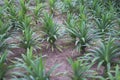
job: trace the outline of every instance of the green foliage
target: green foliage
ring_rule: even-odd
[[[37,36],[38,37],[33,37],[33,33],[34,34],[32,30],[31,31],[30,27],[25,27],[25,29],[23,31],[23,35],[20,46],[21,46],[26,49],[32,47],[35,49],[37,48],[40,49],[40,44],[37,43],[39,43],[39,39],[41,39]]]
[[[52,14],[53,14],[55,10],[55,6],[56,0],[49,0],[50,12]]]
[[[32,49],[28,50],[30,49],[27,50],[27,55],[22,54],[24,55],[22,55],[22,59],[18,58],[16,62],[16,64],[17,62],[16,67],[23,68],[25,70],[26,74],[25,75],[23,71],[23,73],[21,72],[15,72],[13,73],[17,76],[19,76],[22,78],[17,78],[16,76],[16,79],[14,78],[13,80],[19,80],[19,79],[22,80],[20,79],[25,80],[50,80],[50,76],[53,71],[58,67],[61,65],[56,65],[52,67],[49,71],[46,71],[45,66],[43,62],[42,56],[40,57],[34,58],[34,56],[32,52]]]
[[[81,22],[77,23],[76,22],[71,20],[71,21],[67,23],[67,30],[72,38],[74,39],[75,45],[78,51],[81,51],[82,50],[84,54],[85,50],[85,49],[90,42],[91,40],[92,42],[92,38],[93,38],[91,34],[90,35],[90,30],[87,26],[86,22],[81,20],[79,21]]]
[[[36,5],[41,3],[46,1],[44,0],[35,0]]]
[[[79,14],[79,10],[81,5],[85,5],[87,1],[83,0],[63,0],[64,7],[63,5],[64,9],[62,10],[65,12],[69,12],[75,14],[73,13],[77,14],[75,13]],[[88,0],[88,2],[89,2],[89,1]]]
[[[0,23],[0,53],[9,48],[9,46],[6,41],[7,39],[10,35],[8,31],[10,30],[10,27],[6,24],[4,24],[1,20]]]
[[[85,49],[87,46],[87,44],[89,44],[93,37],[91,35],[89,31],[90,31],[86,24],[84,23],[86,22],[82,22],[78,25],[78,29],[75,29],[79,32],[77,34],[76,30],[74,34],[77,36],[78,40],[76,40],[76,43],[75,43],[79,51],[79,47],[80,49],[81,50],[85,51]]]
[[[35,6],[34,13],[34,17],[37,25],[37,20],[38,20],[42,12],[43,8],[44,7],[42,3],[38,4]]]
[[[58,47],[57,46],[56,42],[60,37],[59,33],[66,32],[65,31],[64,24],[65,22],[66,27],[66,31],[69,35],[73,41],[74,44],[78,51],[82,53],[86,53],[88,49],[88,48],[92,49],[87,53],[89,54],[85,54],[78,60],[74,61],[70,59],[68,60],[73,70],[71,79],[74,80],[85,80],[89,79],[94,80],[93,78],[96,78],[96,80],[118,80],[120,75],[119,70],[120,69],[118,65],[116,66],[116,70],[113,70],[114,66],[114,64],[119,63],[119,59],[120,53],[119,49],[120,45],[119,46],[120,36],[120,19],[118,18],[120,13],[119,4],[119,0],[31,0],[4,0],[2,6],[0,1],[0,53],[2,54],[0,57],[0,80],[3,80],[4,76],[7,72],[9,65],[5,62],[7,54],[8,53],[4,53],[4,51],[8,51],[9,48],[11,43],[9,44],[8,45],[11,31],[13,34],[13,36],[17,34],[13,33],[13,30],[20,34],[20,41],[19,43],[15,40],[16,45],[17,44],[21,44],[18,46],[25,48],[26,50],[26,54],[22,54],[22,58],[17,58],[17,60],[15,63],[17,68],[23,69],[25,71],[17,72],[13,73],[16,74],[12,80],[50,80],[50,73],[60,65],[55,65],[50,71],[46,71],[42,56],[38,57],[34,56],[32,52],[33,52],[32,48],[34,49],[39,48],[40,50],[40,41],[41,41],[37,33],[40,33],[38,32],[34,32],[33,29],[34,27],[36,30],[36,26],[40,25],[43,33],[39,35],[44,36],[42,41],[44,40],[48,42],[49,44],[50,45],[46,47],[52,48],[52,51],[54,50],[53,48],[59,48],[60,52],[62,50]],[[106,76],[100,77],[99,75],[96,77],[92,74],[95,73],[90,70],[94,63],[98,65],[98,70],[102,65],[105,69],[104,70],[104,74],[102,74]],[[61,11],[57,11],[57,17],[53,15],[56,13],[55,9],[56,10],[58,10],[58,7],[62,9],[65,14],[60,14],[63,12]],[[66,35],[62,38],[69,39],[68,35],[64,34]],[[60,24],[63,23],[60,27],[56,24],[60,22],[61,20]],[[92,43],[94,43],[91,47],[88,46]],[[54,22],[54,18],[59,20]],[[67,19],[64,23],[62,19]],[[17,39],[16,36],[12,39]],[[97,39],[96,43],[92,40],[96,40]],[[38,21],[41,23],[37,25]],[[92,46],[96,46],[95,48],[92,48]],[[14,30],[14,27],[18,28]],[[50,9],[50,14],[48,14],[49,12]],[[60,30],[64,31],[60,32]],[[36,23],[35,25],[34,20]],[[87,59],[88,61],[85,60]]]
[[[6,39],[5,35],[0,35],[0,52],[1,54],[4,50],[8,49],[8,43],[7,45],[6,41],[5,37]]]
[[[69,30],[73,30],[76,26],[77,21],[75,19],[73,14],[68,13],[67,16],[67,18],[65,22],[67,28],[70,36],[73,40],[74,43],[76,40],[76,35],[75,35],[71,32],[69,32]]]
[[[33,34],[32,30],[28,27],[25,27],[24,31],[23,32],[23,38],[21,42],[21,44],[25,49],[29,48],[34,44],[32,38],[32,34]]]
[[[103,42],[100,43],[99,46],[91,50],[90,50],[92,54],[90,54],[94,57],[94,61],[95,59],[98,63],[98,69],[99,69],[101,65],[105,67],[105,74],[108,69],[109,71],[109,66],[110,68],[113,63],[114,63],[114,64],[119,62],[116,62],[112,59],[118,58],[120,55],[119,51],[119,47],[114,44],[114,42],[115,40],[110,38],[107,43]]]
[[[79,12],[78,10],[79,14],[77,18],[76,15],[72,14],[73,13],[68,13],[67,15],[67,19],[65,23],[66,23],[67,27],[67,30],[73,40],[73,42],[74,42],[76,47],[79,52],[82,51],[81,53],[85,53],[85,49],[92,40],[93,38],[92,33],[89,32],[91,31],[89,27],[88,28],[88,24],[87,20],[88,22],[86,11],[86,7],[85,6],[81,4],[79,7]]]
[[[45,34],[45,41],[46,39],[48,43],[49,41],[50,46],[55,47],[55,43],[58,38],[59,34],[58,36],[58,31],[59,29],[57,25],[53,20],[53,16],[50,15],[46,13],[45,12],[44,17],[42,20],[43,26],[43,31]]]
[[[18,26],[17,21],[17,15],[18,11],[16,7],[16,6],[13,1],[8,2],[8,0],[6,0],[5,3],[5,7],[8,20],[10,20],[11,23],[10,23],[13,28],[14,28]]]
[[[0,56],[0,80],[4,80],[5,76],[9,69],[13,68],[7,64],[6,63],[7,52],[5,52],[1,55]]]
[[[21,26],[20,26],[23,31],[24,29],[30,27],[31,21],[32,21],[31,17],[27,16],[25,16],[23,20],[21,22]]]
[[[22,14],[20,10],[19,13],[18,21],[19,25],[18,27],[21,31],[25,29],[25,27],[29,27],[32,20],[31,21],[31,17],[28,16],[23,14],[23,12]]]
[[[25,0],[24,3],[29,4],[30,0]]]
[[[20,2],[19,1],[21,9],[21,10],[24,15],[26,14],[28,9],[26,3],[25,4],[24,0],[19,0]]]
[[[32,19],[26,16],[24,20],[22,20],[24,21],[20,23],[22,23],[22,27],[21,27],[23,34],[22,38],[21,36],[21,41],[20,46],[26,49],[32,47],[34,47],[35,50],[36,48],[40,49],[40,44],[38,44],[40,39],[39,36],[35,36],[34,38],[34,33],[30,27],[31,20]]]
[[[114,14],[113,14],[109,12],[108,12],[104,14],[101,14],[101,18],[97,18],[95,19],[96,27],[96,32],[100,38],[102,38],[104,41],[107,36],[105,35],[110,35],[113,31],[112,30],[114,26],[115,22],[114,24],[114,18],[115,20]],[[112,31],[112,32],[111,33],[111,31]]]
[[[79,19],[82,20],[87,21],[87,17],[86,10],[87,12],[86,8],[87,9],[84,5],[80,5],[79,8]]]
[[[0,19],[3,20],[4,18],[4,13],[3,15],[4,11],[4,8],[2,7],[0,7]]]
[[[109,78],[108,76],[109,80],[120,80],[120,68],[118,64],[115,68],[115,71],[112,71],[108,72]],[[113,75],[114,74],[116,75]]]
[[[117,25],[115,26],[118,26],[114,28],[115,34],[112,35],[117,39],[116,41],[116,45],[119,45],[117,41],[119,41],[120,39],[120,19],[118,17],[117,21]]]
[[[21,9],[20,11],[19,9],[18,15],[18,19],[19,27],[21,30],[23,26],[22,23],[25,18],[24,12],[23,14]]]
[[[101,4],[99,0],[93,0],[91,6],[90,6],[92,13],[95,17],[96,18],[102,17],[101,16],[101,14],[104,13],[104,9],[105,9],[102,4]]]
[[[73,80],[85,80],[89,79],[93,76],[93,72],[95,71],[89,69],[93,66],[93,63],[88,63],[88,61],[81,60],[81,59],[74,61],[72,59],[68,59],[68,61],[70,64],[72,68],[73,72],[71,78]],[[90,73],[90,74],[89,75],[89,73]]]
[[[15,4],[14,6],[12,2],[14,1],[4,0],[5,5],[4,9],[9,13],[11,13],[13,15],[16,13],[14,12],[16,8],[15,9]]]
[[[78,3],[77,0],[72,1],[74,0],[63,0],[64,6],[65,10],[66,8],[65,12],[67,12],[67,11],[71,13],[72,13],[78,10],[78,7],[79,3],[78,5],[79,1]]]
[[[116,65],[115,68],[115,70],[110,70],[107,72],[108,76],[109,77],[105,77],[107,78],[100,76],[95,77],[100,80],[119,80],[120,78],[120,69],[119,65]]]
[[[18,27],[21,31],[25,29],[25,27],[29,27],[32,20],[32,19],[29,14],[28,16],[26,13],[27,11],[24,12],[24,9],[20,9],[22,10],[19,10],[18,15]],[[22,3],[21,2],[21,4],[22,4]],[[24,4],[25,4],[25,3],[24,2]]]
[[[7,37],[8,34],[9,29],[10,31],[10,26],[9,28],[8,24],[4,24],[0,19],[0,35],[1,35],[5,34]]]

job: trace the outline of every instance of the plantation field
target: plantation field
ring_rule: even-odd
[[[120,0],[0,0],[0,80],[120,80]]]

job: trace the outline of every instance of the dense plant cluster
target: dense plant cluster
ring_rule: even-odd
[[[44,58],[42,54],[40,55],[42,56],[34,55],[33,52],[41,51],[39,50],[43,49],[40,47],[46,43],[49,45],[45,47],[47,48],[51,48],[52,52],[53,51],[57,50],[62,51],[61,44],[61,46],[57,44],[57,40],[58,42],[60,38],[64,39],[64,36],[67,36],[70,42],[74,44],[74,47],[77,52],[78,50],[78,54],[82,54],[82,56],[77,57],[74,61],[71,57],[68,61],[72,69],[72,72],[70,76],[71,80],[120,80],[120,64],[119,60],[120,54],[120,43],[119,45],[120,39],[120,7],[119,0],[3,0],[3,4],[0,5],[0,80],[6,80],[6,74],[11,70],[15,68],[23,69],[23,73],[21,70],[21,72],[17,71],[13,72],[11,76],[13,78],[10,80],[51,80],[51,74],[54,70],[60,66],[60,64],[57,64],[47,71],[46,70],[44,63]],[[9,60],[9,52],[13,47],[14,49],[13,44],[16,47],[25,49],[24,55],[22,52],[20,58],[15,58],[15,60]],[[56,16],[59,16],[64,18],[62,25],[58,24],[55,20]],[[101,67],[105,67],[104,68],[102,75],[98,75],[100,74],[96,70],[92,70],[92,69],[94,65],[97,65],[97,70],[100,70]],[[12,38],[13,40],[16,39],[19,41],[16,43],[12,43],[8,41]],[[62,31],[64,32],[62,36],[60,36]]]

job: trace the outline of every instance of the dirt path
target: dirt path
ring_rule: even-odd
[[[66,75],[70,75],[71,71],[71,68],[67,60],[67,58],[77,55],[77,52],[73,52],[73,48],[72,44],[68,43],[67,44],[63,43],[62,43],[60,40],[58,44],[60,45],[64,45],[62,46],[63,50],[62,48],[63,51],[61,52],[57,50],[53,52],[52,52],[49,47],[49,50],[45,50],[47,49],[44,47],[42,52],[44,56],[45,54],[47,56],[46,59],[46,69],[49,69],[56,64],[61,64],[61,66],[56,69],[53,73],[52,75],[52,79],[50,80],[70,80],[70,78]],[[63,76],[62,74],[57,76],[54,76],[58,73],[63,73]]]

